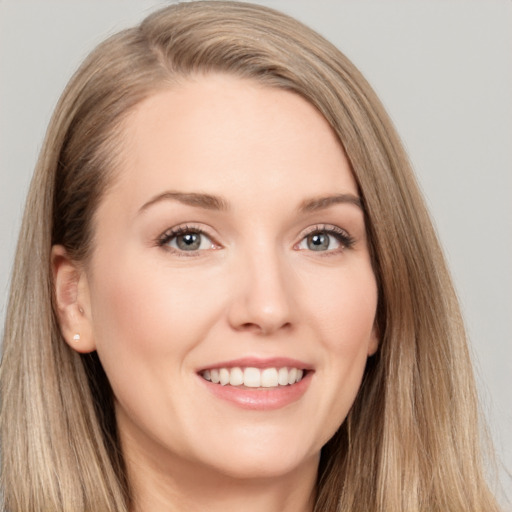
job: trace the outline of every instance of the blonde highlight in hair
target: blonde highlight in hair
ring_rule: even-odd
[[[94,247],[94,214],[101,199],[115,179],[123,149],[123,121],[142,100],[189,77],[207,73],[227,73],[299,94],[319,110],[335,130],[347,154],[362,197],[374,268],[379,287],[378,326],[381,348],[368,362],[361,388],[348,417],[321,453],[315,512],[364,510],[370,512],[498,511],[498,507],[486,484],[481,457],[476,391],[458,304],[434,230],[397,134],[374,92],[350,61],[322,37],[291,18],[265,7],[233,2],[194,2],[170,6],[149,16],[139,26],[123,31],[104,42],[88,57],[65,90],[52,118],[30,189],[18,245],[4,335],[4,351],[0,373],[2,474],[1,479],[6,512],[129,511],[132,499],[117,436],[111,389],[96,354],[78,355],[62,339],[53,307],[50,255],[52,244],[62,244],[76,261],[86,261]]]

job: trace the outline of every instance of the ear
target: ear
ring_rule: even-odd
[[[82,353],[87,353],[96,349],[92,331],[89,289],[86,275],[82,267],[71,259],[62,245],[54,245],[51,251],[51,263],[55,296],[56,310],[60,328],[64,339],[75,351]]]
[[[368,351],[367,353],[368,357],[373,356],[377,351],[379,346],[379,342],[380,336],[379,329],[376,323],[375,323],[371,333],[368,345]]]

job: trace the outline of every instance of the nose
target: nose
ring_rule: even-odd
[[[260,251],[249,257],[241,258],[237,265],[237,269],[233,271],[232,280],[234,293],[228,312],[228,320],[232,328],[238,331],[245,331],[263,335],[269,335],[283,329],[290,329],[294,322],[293,316],[295,310],[292,277],[290,270],[279,254],[273,254],[269,251]]]

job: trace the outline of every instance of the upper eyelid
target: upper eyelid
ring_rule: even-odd
[[[315,232],[329,232],[342,233],[347,235],[347,236],[353,238],[348,230],[339,226],[333,224],[329,224],[316,224],[302,230],[298,236],[301,239]]]
[[[187,224],[175,226],[167,229],[158,236],[156,240],[157,244],[162,245],[166,243],[167,241],[180,235],[185,233],[192,232],[198,233],[205,236],[211,240],[215,245],[221,245],[217,240],[215,236],[206,229],[192,224],[187,223]]]
[[[168,228],[162,232],[161,236],[179,233],[195,232],[204,234],[208,236],[215,236],[210,233],[211,228],[202,225],[186,222],[188,223],[181,224]]]

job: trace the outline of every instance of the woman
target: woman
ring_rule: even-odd
[[[2,483],[6,510],[235,510],[498,510],[484,480],[478,440],[476,397],[460,314],[443,258],[401,144],[372,89],[348,60],[322,38],[288,17],[250,4],[198,2],[169,7],[100,45],[72,79],[53,116],[28,199],[6,323],[1,377]]]

